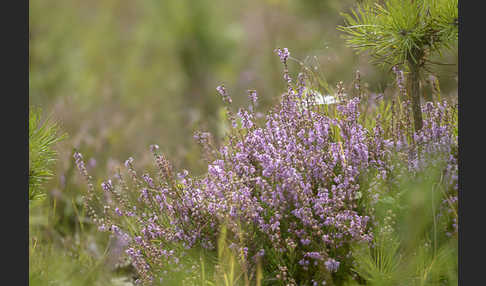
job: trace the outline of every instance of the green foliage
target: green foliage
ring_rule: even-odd
[[[349,14],[343,13],[345,20],[345,25],[337,28],[345,33],[345,39],[349,46],[360,52],[369,51],[376,64],[383,66],[392,66],[412,62],[422,66],[433,52],[439,52],[444,48],[451,48],[453,43],[457,41],[458,25],[457,8],[458,0],[398,0],[376,1],[365,0],[362,4],[358,4],[357,8]],[[377,2],[384,2],[383,5]]]
[[[395,274],[397,271],[400,264],[401,257],[399,253],[399,243],[394,235],[391,234],[387,236],[383,235],[378,236],[375,240],[376,246],[372,248],[364,244],[356,246],[353,254],[356,259],[356,264],[355,271],[364,279],[373,285],[388,285],[390,284],[397,285],[398,279]]]
[[[123,286],[128,284],[115,283],[117,276],[129,276],[124,273],[110,271],[113,245],[106,235],[86,226],[74,234],[63,235],[56,230],[56,204],[52,205],[49,199],[35,201],[37,202],[29,207],[29,285],[42,286],[56,286],[60,285],[75,286],[86,286],[90,285],[99,286],[106,285]],[[82,217],[77,217],[78,223],[82,224]]]
[[[458,17],[458,0],[452,0],[446,1],[442,0],[440,1],[435,1],[433,9],[431,9],[431,16],[435,20],[435,24],[437,27],[440,39],[442,39],[442,44],[448,48],[452,48],[451,43],[457,43],[458,35],[458,24],[459,26]]]
[[[365,244],[356,244],[353,248],[353,255],[356,260],[354,270],[359,276],[365,280],[367,285],[457,285],[457,256],[458,252],[457,233],[449,237],[446,233],[447,225],[453,217],[457,218],[457,207],[451,213],[446,213],[440,208],[441,202],[448,199],[448,195],[441,181],[441,164],[417,175],[413,175],[401,170],[405,175],[400,178],[399,182],[390,187],[385,184],[378,186],[377,189],[382,189],[378,203],[374,206],[377,222],[374,228],[376,234],[372,246]]]
[[[46,285],[67,285],[71,286],[92,285],[111,285],[104,271],[102,261],[95,262],[91,259],[86,262],[87,257],[74,257],[63,250],[50,245],[36,245],[31,242],[29,260],[29,285],[37,286]]]
[[[52,168],[57,156],[57,151],[53,149],[54,144],[65,138],[65,134],[60,134],[60,128],[58,124],[49,119],[42,121],[41,116],[41,112],[39,109],[31,108],[29,112],[29,201],[40,199],[46,196],[42,191],[42,185],[53,176]]]
[[[443,48],[452,48],[452,43],[457,41],[458,20],[457,15],[457,0],[386,0],[382,5],[372,0],[365,0],[362,4],[358,4],[357,9],[350,14],[343,13],[346,25],[337,27],[344,32],[348,45],[360,52],[369,51],[375,63],[381,66],[393,66],[406,65],[409,70],[409,78],[410,88],[409,95],[412,100],[415,130],[420,130],[423,124],[420,106],[420,79],[422,71],[427,64],[431,63],[430,56],[434,53],[440,53]]]

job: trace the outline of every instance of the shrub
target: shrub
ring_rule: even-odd
[[[120,172],[101,184],[104,193],[97,192],[87,171],[80,153],[73,154],[78,168],[88,182],[86,205],[91,216],[102,231],[109,231],[126,240],[128,247],[126,251],[136,269],[141,283],[171,283],[179,274],[191,277],[212,276],[204,271],[218,271],[210,267],[202,269],[204,259],[214,263],[221,255],[223,244],[236,257],[241,271],[238,281],[248,285],[256,280],[257,265],[262,265],[265,274],[264,283],[270,285],[295,285],[340,284],[346,280],[353,266],[352,247],[356,242],[373,242],[374,205],[383,191],[374,189],[377,185],[390,186],[401,176],[392,162],[396,156],[404,157],[411,172],[420,172],[432,158],[439,160],[445,154],[454,154],[457,139],[452,131],[454,124],[449,106],[444,102],[436,104],[429,103],[423,108],[426,114],[424,128],[417,132],[409,132],[404,125],[385,136],[381,122],[377,121],[373,127],[365,127],[361,122],[359,109],[360,97],[348,99],[338,93],[339,104],[321,111],[314,95],[307,84],[302,73],[295,85],[288,74],[287,61],[289,54],[285,48],[277,50],[284,67],[284,77],[288,87],[279,104],[267,114],[263,124],[257,123],[255,110],[256,92],[250,91],[250,109],[241,109],[234,115],[230,108],[231,98],[222,84],[217,89],[227,106],[226,111],[231,127],[225,144],[218,148],[211,147],[210,134],[202,132],[196,134],[196,138],[206,151],[208,160],[208,171],[203,177],[191,177],[187,171],[176,173],[166,158],[158,152],[158,145],[151,146],[158,172],[137,173],[132,157],[125,162],[126,172]],[[451,178],[457,170],[456,156],[451,158],[443,178]],[[400,119],[409,118],[410,112],[403,112]],[[410,105],[404,102],[403,107],[408,110]]]

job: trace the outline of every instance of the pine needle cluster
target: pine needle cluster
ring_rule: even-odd
[[[64,139],[66,135],[61,133],[59,124],[50,118],[43,120],[41,114],[41,110],[37,108],[31,108],[29,111],[29,202],[44,198],[45,194],[42,189],[43,184],[49,180],[53,175],[53,165],[57,158],[57,151],[53,148],[56,143]]]

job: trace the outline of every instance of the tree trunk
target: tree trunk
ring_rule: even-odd
[[[409,78],[410,82],[410,94],[412,106],[414,121],[414,127],[416,132],[421,129],[423,125],[421,108],[420,97],[420,88],[419,84],[420,78],[419,79],[420,73],[420,67],[416,64],[411,62],[410,64],[409,62],[410,72]]]

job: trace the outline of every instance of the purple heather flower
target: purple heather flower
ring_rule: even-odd
[[[150,145],[150,148],[151,152],[156,152],[159,148],[160,147],[156,144],[152,144],[154,145]]]
[[[149,186],[150,188],[154,188],[155,187],[153,179],[147,174],[146,174],[142,175],[142,176],[144,180]]]
[[[282,48],[284,49],[279,48],[275,49],[275,50],[280,58],[281,62],[285,64],[286,63],[288,58],[290,55],[290,54],[287,48]]]
[[[241,120],[243,128],[250,129],[254,126],[253,125],[252,114],[243,109],[239,109],[238,114]]]
[[[249,90],[248,92],[248,96],[252,104],[256,104],[258,98],[256,90]]]
[[[131,157],[129,157],[125,162],[125,164],[124,162],[125,167],[129,168],[131,164],[132,166],[134,159]]]
[[[306,245],[310,244],[311,240],[306,238],[307,239],[301,239],[301,243],[304,245]]]
[[[224,102],[227,103],[232,103],[232,99],[231,98],[228,94],[223,83],[216,88],[218,92],[222,97]]]
[[[101,186],[104,191],[109,191],[113,189],[112,181],[111,180],[107,180],[106,182],[101,183]]]
[[[116,208],[115,209],[115,213],[119,216],[123,216],[123,214],[118,207]]]
[[[318,260],[322,260],[322,255],[318,252],[308,252],[305,254],[305,258],[306,257]]]
[[[310,262],[309,261],[305,259],[300,259],[298,263],[302,266],[310,265],[309,264]]]
[[[338,270],[340,263],[340,262],[335,260],[331,258],[330,258],[324,263],[327,269],[331,272],[336,272]]]

